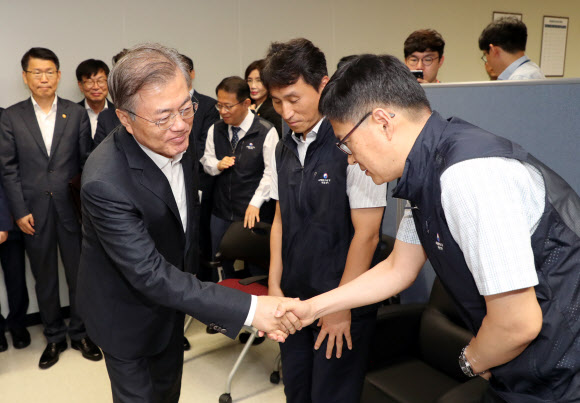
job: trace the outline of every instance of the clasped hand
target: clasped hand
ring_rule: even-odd
[[[280,314],[276,309],[285,301],[292,301],[288,298],[269,296],[259,296],[255,314],[252,325],[259,330],[259,336],[267,334],[270,339],[283,343],[289,334],[293,334],[302,328],[302,323],[291,311],[286,314]]]

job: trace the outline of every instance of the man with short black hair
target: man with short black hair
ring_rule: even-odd
[[[336,147],[333,129],[327,119],[319,112],[319,98],[328,80],[325,54],[310,41],[301,38],[282,43],[273,43],[269,50],[262,76],[272,98],[274,107],[291,129],[279,142],[272,162],[271,197],[277,201],[275,216],[271,231],[271,253],[269,283],[269,295],[306,299],[335,288],[354,279],[369,268],[378,242],[386,198],[386,185],[377,186],[360,170],[348,165],[347,156]],[[359,402],[366,367],[368,350],[375,322],[376,307],[347,310],[323,317],[316,326],[310,326],[289,337],[281,347],[286,399],[289,403],[324,402]]]
[[[90,121],[92,138],[94,138],[97,127],[97,121],[98,117],[101,112],[110,108],[113,110],[115,109],[114,105],[107,100],[108,90],[107,80],[109,72],[108,66],[101,60],[89,59],[80,63],[76,69],[76,73],[79,89],[86,98],[78,103],[87,110]]]
[[[392,56],[361,55],[337,71],[326,87],[321,99],[321,109],[331,121],[340,147],[349,154],[349,163],[358,163],[377,184],[399,179],[392,196],[410,201],[400,224],[394,249],[388,258],[349,284],[305,302],[292,301],[279,309],[281,313],[290,308],[306,325],[317,317],[335,311],[381,301],[399,293],[411,285],[428,258],[466,325],[475,336],[459,355],[458,365],[466,376],[488,378],[490,387],[483,402],[580,402],[580,326],[577,311],[580,301],[578,277],[580,270],[580,198],[562,178],[515,143],[494,135],[455,117],[446,119],[431,109],[424,91],[400,61]]]
[[[442,66],[444,61],[444,52],[445,42],[440,34],[436,30],[430,29],[423,29],[412,32],[407,38],[404,43],[404,51],[405,63],[410,70],[421,70],[423,74],[423,78],[416,78],[419,83],[439,83],[437,76],[439,70]]]
[[[270,200],[270,185],[269,180],[272,156],[278,140],[278,135],[273,125],[266,120],[250,112],[249,107],[251,103],[249,85],[241,77],[234,76],[223,79],[216,88],[217,102],[215,106],[223,118],[211,126],[208,132],[203,158],[201,159],[205,172],[216,177],[211,222],[213,255],[217,252],[221,239],[232,222],[237,221],[244,221],[244,226],[251,228],[259,221],[271,221],[273,214],[269,211],[263,211],[268,207],[264,204]],[[234,277],[233,261],[223,266],[226,278]]]
[[[92,146],[90,122],[85,109],[75,103],[58,97],[56,91],[61,75],[58,58],[51,50],[44,48],[32,48],[21,58],[22,76],[31,93],[31,97],[6,109],[0,120],[0,162],[4,187],[16,223],[24,234],[25,247],[36,282],[35,286],[39,309],[48,343],[40,359],[39,366],[43,369],[49,368],[58,361],[60,353],[67,348],[66,333],[70,336],[72,348],[81,350],[84,358],[96,361],[102,358],[100,350],[87,336],[83,321],[77,311],[75,301],[81,239],[81,228],[69,192],[69,180],[80,173]],[[70,322],[67,326],[61,313],[59,294],[58,263],[57,246],[63,263],[68,284],[71,313]]]
[[[478,42],[480,50],[485,54],[481,58],[491,69],[497,76],[497,80],[511,80],[544,79],[545,77],[538,65],[532,62],[525,54],[527,39],[527,27],[522,21],[512,17],[505,17],[491,23],[484,29],[479,38]]]

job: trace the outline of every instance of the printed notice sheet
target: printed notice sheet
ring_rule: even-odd
[[[543,31],[540,66],[545,76],[564,76],[564,69],[566,48],[568,25],[569,18],[563,17],[556,17],[544,16],[543,25]]]

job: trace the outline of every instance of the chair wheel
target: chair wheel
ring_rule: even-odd
[[[280,375],[279,371],[273,371],[270,376],[270,382],[273,384],[279,384],[280,380]]]
[[[232,403],[232,399],[230,394],[229,393],[225,393],[221,395],[219,399],[219,403]]]

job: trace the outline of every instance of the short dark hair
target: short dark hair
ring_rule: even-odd
[[[52,61],[55,65],[58,71],[60,69],[60,65],[59,60],[55,53],[49,49],[39,47],[35,47],[28,50],[23,56],[21,60],[21,64],[23,71],[27,71],[30,58],[34,58],[39,59]]]
[[[264,59],[260,59],[260,60],[253,61],[253,62],[249,64],[245,71],[245,75],[244,76],[245,80],[247,80],[252,71],[257,70],[260,74],[260,79],[262,79],[262,71],[265,65],[265,61]]]
[[[482,32],[479,38],[479,48],[483,51],[489,51],[490,44],[501,47],[505,51],[509,53],[515,53],[519,51],[525,51],[527,40],[527,27],[523,22],[513,17],[505,17],[489,24]]]
[[[363,54],[345,62],[333,76],[323,90],[319,104],[320,113],[329,119],[341,122],[355,122],[359,120],[367,113],[377,107],[393,106],[413,112],[418,112],[424,110],[430,110],[430,105],[423,89],[407,67],[396,57],[389,55],[381,55]]]
[[[190,73],[193,71],[194,71],[194,65],[193,60],[189,57],[183,54],[181,54],[182,59],[183,58],[186,65]]]
[[[126,55],[129,50],[130,49],[124,48],[119,53],[115,54],[112,58],[112,62],[113,66],[124,56]]]
[[[108,78],[109,72],[109,67],[103,61],[94,59],[89,59],[82,62],[77,66],[76,73],[77,81],[81,82],[83,78],[89,78],[99,73],[102,69]]]
[[[326,60],[324,53],[310,41],[304,38],[297,38],[284,43],[278,42],[271,43],[266,60],[266,64],[262,72],[262,81],[267,89],[279,87],[285,87],[296,83],[300,77],[317,91],[324,77],[328,75]]]
[[[442,57],[444,52],[445,42],[440,34],[436,30],[430,29],[423,29],[415,31],[408,36],[404,43],[404,55],[405,59],[415,52],[421,52],[430,51],[437,52],[440,58]]]
[[[236,98],[238,102],[242,102],[250,98],[250,90],[249,86],[245,80],[238,76],[232,76],[225,78],[220,82],[216,88],[216,96],[219,90],[224,91],[228,93],[232,93],[236,94]]]
[[[341,68],[345,63],[357,57],[357,55],[349,55],[341,58],[337,64],[337,70]]]

